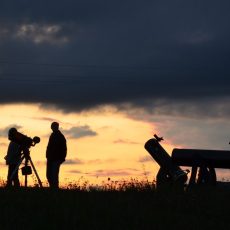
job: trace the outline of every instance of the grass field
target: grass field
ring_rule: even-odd
[[[153,187],[131,187],[121,190],[111,188],[98,191],[94,189],[69,189],[51,190],[47,188],[42,189],[36,188],[21,188],[16,190],[10,189],[0,188],[0,230],[33,229],[118,229],[219,229],[230,229],[230,189],[202,187],[184,192],[180,192],[169,189],[158,191]]]

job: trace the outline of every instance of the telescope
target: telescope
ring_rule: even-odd
[[[8,135],[8,139],[18,144],[22,149],[26,148],[30,148],[31,146],[35,146],[36,144],[40,142],[40,138],[37,136],[36,136],[32,138],[25,135],[19,132],[14,128],[11,128],[9,131]]]
[[[161,145],[160,142],[165,139],[162,138],[164,137],[158,137],[155,133],[154,137],[146,142],[144,147],[159,165],[160,167],[156,177],[157,177],[157,187],[159,187],[163,184],[167,182],[171,182],[180,186],[183,187],[187,180],[187,175],[188,171],[187,170],[185,171],[181,169],[178,165],[174,163],[171,157]]]
[[[206,184],[211,185],[216,185],[217,180],[215,168],[219,168],[226,169],[230,169],[230,151],[225,150],[193,149],[182,149],[174,148],[170,156],[166,151],[160,144],[163,139],[162,137],[158,137],[155,133],[154,138],[148,140],[145,144],[145,148],[153,158],[157,162],[160,167],[156,177],[157,181],[157,187],[168,182],[169,182],[173,185],[177,184],[181,186],[181,188],[184,186],[187,180],[187,174],[191,171],[187,170],[182,170],[180,166],[192,167],[191,174],[188,184],[189,188],[194,185]]]

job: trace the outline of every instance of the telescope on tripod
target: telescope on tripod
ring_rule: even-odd
[[[153,138],[149,140],[145,143],[145,148],[159,165],[161,167],[160,168],[157,174],[157,187],[159,187],[163,184],[169,182],[183,187],[186,181],[187,181],[187,177],[188,171],[185,171],[181,169],[178,165],[174,163],[171,157],[161,145],[160,142],[164,140],[163,137],[158,137],[155,133],[154,138]]]
[[[191,174],[188,184],[188,187],[205,184],[215,186],[217,183],[216,171],[214,170],[217,168],[226,169],[230,169],[230,151],[225,150],[195,149],[182,149],[174,148],[171,155],[169,155],[160,143],[163,139],[162,137],[158,137],[155,133],[154,138],[149,139],[145,144],[145,148],[153,158],[157,162],[160,167],[156,177],[157,181],[157,187],[169,183],[172,185],[178,185],[182,188],[184,187],[188,178],[187,174],[190,172],[189,170],[182,170],[181,166],[186,167],[191,167]]]
[[[35,146],[36,144],[40,142],[40,138],[36,136],[32,138],[29,137],[19,132],[14,128],[9,129],[9,133],[8,137],[10,141],[17,143],[20,147],[21,157],[15,169],[12,173],[10,177],[10,181],[12,181],[20,166],[24,161],[24,165],[21,169],[23,177],[24,175],[25,177],[25,186],[26,188],[28,184],[28,180],[27,176],[32,174],[32,170],[34,171],[36,178],[40,187],[42,187],[42,183],[40,179],[36,169],[31,158],[30,154],[30,150],[29,150],[31,146]]]

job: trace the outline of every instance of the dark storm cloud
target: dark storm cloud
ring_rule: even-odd
[[[0,48],[1,52],[0,63],[0,103],[21,102],[39,102],[45,107],[53,106],[66,111],[78,111],[105,104],[113,104],[120,106],[124,103],[130,106],[156,109],[160,113],[165,111],[161,109],[172,111],[170,107],[181,105],[179,112],[188,111],[191,104],[196,112],[200,110],[206,113],[205,109],[197,104],[202,98],[217,105],[224,98],[229,98],[230,86],[230,69],[229,62],[230,46],[229,42],[230,36],[229,16],[230,5],[229,1],[182,1],[109,1],[103,0],[95,1],[91,0],[79,1],[25,1],[0,1]],[[230,108],[224,106],[218,109],[217,113],[229,114]],[[168,106],[162,107],[162,101]]]
[[[191,98],[182,97],[177,99],[167,98],[156,100],[151,100],[147,99],[143,102],[142,100],[137,100],[131,104],[130,103],[126,104],[121,104],[117,106],[117,109],[123,111],[125,110],[129,117],[134,119],[141,120],[147,120],[151,119],[151,116],[154,115],[158,116],[161,115],[172,116],[176,117],[197,119],[201,118],[204,119],[213,118],[217,119],[228,120],[230,115],[230,105],[229,103],[230,97],[217,97],[212,96],[212,97],[203,96],[196,100]]]

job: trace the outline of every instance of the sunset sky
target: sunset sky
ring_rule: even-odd
[[[4,0],[0,2],[0,161],[0,177],[4,179],[6,175],[6,168],[4,158],[8,146],[7,133],[9,127],[16,126],[20,132],[32,137],[36,135],[41,137],[41,143],[31,148],[31,155],[39,174],[45,184],[45,151],[50,133],[50,122],[55,121],[60,122],[61,129],[68,141],[68,156],[66,162],[62,165],[60,175],[62,183],[83,178],[94,183],[99,183],[109,177],[115,180],[131,178],[143,178],[147,175],[149,180],[153,180],[158,169],[157,165],[149,156],[144,147],[144,143],[156,133],[165,138],[163,144],[170,154],[174,147],[217,149],[229,150],[230,130],[230,67],[229,63],[230,49],[230,14],[230,3],[226,0],[218,2],[213,0],[195,1],[144,1],[118,0],[114,1],[102,0],[67,1]],[[230,174],[226,170],[220,172],[220,178],[228,178]]]

